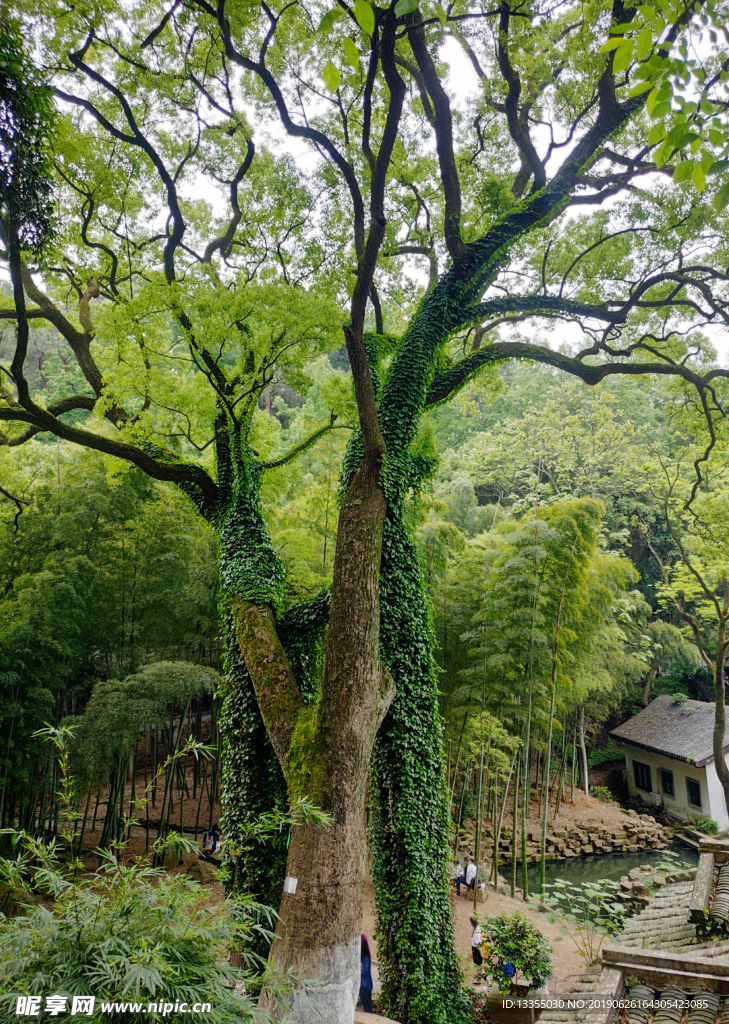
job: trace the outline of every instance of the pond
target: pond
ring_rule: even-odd
[[[664,859],[667,851],[645,850],[635,853],[620,853],[591,856],[577,857],[561,861],[547,861],[545,868],[545,884],[551,884],[560,878],[574,885],[605,878],[617,880],[634,868],[646,864],[656,866]],[[695,866],[698,862],[698,852],[680,843],[674,842],[669,848],[670,852],[678,855],[676,868],[683,866]],[[540,892],[540,864],[534,863],[528,866],[528,881],[530,893]],[[517,885],[521,884],[521,867],[517,864]]]

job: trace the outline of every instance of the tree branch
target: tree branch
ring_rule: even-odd
[[[286,454],[277,459],[259,464],[262,470],[267,470],[277,468],[288,463],[310,447],[321,437],[326,433],[334,429],[352,429],[346,424],[335,425],[335,421],[338,416],[332,412],[331,415],[330,423],[320,428],[304,441],[293,448]]]

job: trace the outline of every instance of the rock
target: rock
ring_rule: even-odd
[[[635,844],[629,844],[628,847],[628,851],[631,853],[636,853],[639,851],[639,847]]]
[[[621,890],[627,893],[631,893],[633,889],[633,882],[629,881],[622,881],[621,879],[620,886]]]
[[[644,872],[651,872],[654,870],[653,869],[652,865],[648,864],[646,865],[640,865],[640,870]]]
[[[207,861],[201,860],[193,861],[188,868],[186,874],[203,885],[211,884],[216,878],[217,872],[214,866]]]
[[[593,854],[594,850],[592,845],[586,844],[581,847],[583,853],[587,855]]]
[[[643,882],[633,882],[633,895],[640,897],[648,896],[649,892],[647,885]]]
[[[627,811],[627,815],[630,817],[635,818],[639,818],[638,814],[635,810],[631,809]]]
[[[666,877],[659,875],[654,875],[652,879],[653,885],[658,887],[666,885]]]
[[[642,872],[641,868],[637,867],[632,869],[628,872],[628,877],[631,881],[635,881],[641,878]]]

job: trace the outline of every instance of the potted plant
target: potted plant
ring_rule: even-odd
[[[486,937],[484,944],[484,967],[491,975],[493,986],[488,995],[490,1013],[493,1024],[528,1024],[534,1019],[532,1009],[506,1005],[504,1000],[517,1002],[529,992],[542,988],[552,973],[551,960],[551,945],[531,919],[519,911],[515,913],[489,917],[483,922],[483,930]]]

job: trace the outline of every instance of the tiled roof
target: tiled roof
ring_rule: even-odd
[[[711,958],[729,956],[729,934],[724,930],[714,933],[702,932],[689,919],[689,910],[693,881],[665,886],[641,913],[630,920],[622,933],[615,937],[615,943],[621,947],[651,949],[656,951],[681,953],[691,957]]]
[[[670,695],[661,695],[630,720],[613,730],[610,735],[617,739],[672,758],[692,763],[700,767],[713,760],[712,739],[715,714],[715,704],[689,700],[679,703]],[[729,749],[729,723],[724,734],[724,750]]]

